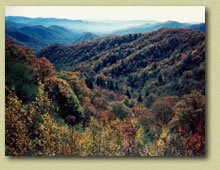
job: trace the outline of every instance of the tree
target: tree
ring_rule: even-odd
[[[72,122],[68,122],[67,117],[70,116],[74,116],[75,118],[75,124],[79,123],[80,122],[84,119],[84,114],[79,101],[73,90],[70,88],[68,83],[64,80],[60,80],[59,84],[58,85],[59,89],[59,93],[57,95],[57,99],[59,102],[62,114],[67,121],[67,122],[72,124]]]
[[[131,94],[128,88],[126,91],[126,96],[128,96],[129,100],[131,98]]]
[[[16,59],[8,53],[6,53],[6,88],[7,89],[10,90],[14,89],[16,94],[22,101],[26,103],[34,100],[35,97],[37,93],[37,89],[35,85],[34,84],[34,74],[33,69],[22,61],[20,61]],[[8,94],[8,91],[6,90],[6,95]]]
[[[119,87],[117,81],[116,84],[115,89],[118,90],[119,90]]]
[[[142,98],[141,93],[140,93],[137,100],[139,101],[137,102],[142,102],[143,101]]]
[[[58,110],[58,115],[63,118],[65,119],[69,116],[74,116],[75,118],[75,124],[76,124],[84,120],[85,116],[79,100],[75,93],[71,87],[71,85],[65,80],[60,78],[54,77],[49,79],[48,79],[46,83],[47,83],[47,90],[48,88],[50,99],[51,97],[56,103]],[[84,96],[80,95],[81,94],[80,92],[82,87],[79,87],[76,92],[78,93],[80,99],[80,96],[82,100],[80,101],[85,101],[82,99],[85,99]],[[81,92],[84,94],[84,91]]]
[[[143,130],[138,123],[138,121],[136,119],[129,117],[124,120],[122,128],[123,128],[123,135],[122,146],[124,150],[126,156],[136,156],[138,155],[137,150],[137,145],[140,141],[141,137],[143,134]]]
[[[105,88],[105,83],[104,79],[100,76],[98,76],[96,80],[96,83],[97,85],[102,87]]]
[[[93,82],[91,78],[86,78],[85,82],[88,88],[93,89],[94,87]]]
[[[6,151],[5,152],[7,156],[23,156],[28,155],[28,154],[31,149],[31,141],[29,137],[28,136],[28,129],[26,125],[26,123],[28,116],[27,112],[25,109],[23,104],[13,92],[10,92],[8,96],[6,97],[5,112],[5,147]]]
[[[146,89],[145,96],[146,98],[149,94],[149,91],[147,90]]]
[[[109,90],[113,90],[114,92],[115,88],[114,84],[112,80],[108,80],[108,86]]]
[[[130,108],[134,107],[137,103],[137,100],[135,99],[129,99],[126,97],[123,101],[123,102],[126,106]]]
[[[195,133],[184,147],[182,151],[184,155],[189,156],[200,156],[205,154],[205,143],[206,145],[205,138],[205,123],[204,121],[200,121],[196,129],[196,133]]]
[[[161,74],[159,74],[158,78],[158,82],[161,83],[162,83],[163,80]]]
[[[56,71],[55,70],[54,66],[47,58],[43,57],[41,58],[34,58],[34,61],[32,61],[32,64],[34,68],[35,75],[35,79],[38,81],[40,81],[44,83],[44,79],[48,76],[54,75]]]
[[[152,111],[155,115],[158,120],[161,121],[162,121],[163,124],[166,124],[171,120],[175,113],[174,112],[173,107],[175,104],[177,100],[177,97],[175,96],[166,96],[168,97],[163,97],[156,100],[152,105]]]
[[[115,102],[111,104],[110,105],[110,112],[112,113],[117,117],[122,120],[124,119],[131,114],[130,111],[130,109],[122,103],[120,102]]]
[[[189,130],[191,130],[194,134],[196,131],[196,129],[200,121],[204,121],[205,123],[205,96],[202,95],[201,92],[195,90],[188,94],[184,95],[182,99],[183,100],[178,101],[174,107],[174,109],[175,113],[179,120],[182,125]]]
[[[94,105],[96,109],[106,110],[108,108],[108,104],[109,104],[107,99],[106,98],[103,94],[102,91],[96,91],[91,98],[91,104],[92,104]]]
[[[84,80],[79,77],[80,75],[80,73],[78,72],[69,72],[63,71],[59,73],[58,76],[59,77],[64,80],[67,81],[67,82],[75,94],[78,99],[80,103],[80,105],[82,105],[88,103],[89,97],[91,92],[89,88],[86,85],[84,81]]]

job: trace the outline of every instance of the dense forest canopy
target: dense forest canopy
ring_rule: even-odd
[[[205,33],[196,30],[175,28],[162,28],[152,32],[110,36],[84,42],[79,42],[72,45],[51,44],[35,53],[29,48],[25,46],[20,46],[12,39],[6,40],[5,52],[6,70],[6,101],[5,105],[6,115],[6,155],[15,156],[19,155],[46,156],[58,156],[62,155],[69,156],[200,156],[205,154]]]
[[[133,91],[134,97],[137,97],[139,93],[146,97],[152,94],[159,96],[174,95],[180,96],[193,90],[199,90],[205,95],[205,34],[198,31],[183,29],[173,29],[163,28],[153,32],[142,34],[132,34],[120,36],[111,36],[106,38],[67,46],[59,45],[52,45],[40,50],[37,54],[40,57],[44,56],[50,60],[55,66],[56,70],[76,71],[81,73],[81,76],[85,77],[87,85],[96,83],[97,85],[111,90],[117,88],[123,91],[128,89]],[[104,78],[100,77],[101,74]]]

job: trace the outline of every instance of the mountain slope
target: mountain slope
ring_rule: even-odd
[[[88,32],[89,33],[84,33],[72,42],[72,44],[79,42],[87,41],[91,40],[95,40],[95,39],[99,38],[99,36],[95,34],[90,33]]]
[[[193,25],[186,23],[181,23],[173,21],[166,21],[168,22],[161,23],[147,24],[137,27],[133,27],[126,29],[118,30],[112,33],[113,34],[119,35],[121,34],[138,33],[144,33],[154,31],[161,28],[165,27],[170,28],[187,28],[195,30],[200,30],[201,32],[205,32],[205,30],[203,28],[205,24],[201,23],[202,24],[197,24]]]
[[[27,26],[25,24],[12,22],[12,21],[5,20],[5,26],[12,26],[16,28],[21,28],[19,27]]]
[[[25,45],[31,48],[35,51],[39,50],[40,48],[45,47],[50,44],[55,43],[68,44],[70,43],[80,35],[80,34],[67,29],[59,26],[54,25],[49,27],[48,28],[41,25],[27,26],[23,26],[23,24],[16,23],[8,21],[6,21],[5,27],[5,31],[6,39],[12,38],[16,40],[17,44],[21,45]]]
[[[47,46],[48,44],[44,41],[43,41],[40,39],[36,37],[26,34],[19,30],[20,29],[12,26],[10,26],[6,24],[5,31],[5,38],[6,40],[11,38],[16,40],[16,43],[19,45],[25,45],[31,48],[36,51],[43,47]]]
[[[187,28],[195,30],[198,30],[202,32],[205,32],[205,24],[203,23],[199,24],[195,24],[187,27]]]
[[[54,64],[57,70],[78,71],[85,77],[94,79],[98,86],[100,85],[97,81],[102,73],[105,77],[104,82],[100,84],[106,89],[110,80],[112,80],[115,87],[117,83],[118,88],[125,92],[127,88],[132,90],[132,96],[136,98],[138,94],[149,96],[149,94],[153,95],[178,95],[180,96],[195,89],[200,90],[205,94],[205,34],[198,31],[194,31],[189,29],[173,29],[163,28],[153,32],[142,34],[132,34],[121,36],[110,36],[105,38],[77,44],[65,46],[63,45],[51,45],[41,50],[36,54],[40,57],[45,56]]]
[[[47,28],[41,25],[37,25],[35,26],[29,26],[21,27],[20,30],[21,31],[25,33],[41,39],[48,43],[48,44],[55,43],[67,44],[79,35],[79,34],[58,26],[52,26]]]

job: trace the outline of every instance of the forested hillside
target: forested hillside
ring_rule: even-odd
[[[6,112],[6,155],[58,156],[62,155],[69,156],[200,156],[205,155],[205,33],[189,29],[178,29],[163,28],[149,33],[139,33],[124,35],[116,35],[71,45],[60,45],[54,44],[42,49],[35,54],[30,48],[16,45],[15,41],[6,39],[6,102],[5,106]]]
[[[155,95],[159,96],[174,95],[180,96],[193,90],[200,90],[204,95],[205,91],[205,34],[200,32],[187,29],[172,29],[164,28],[154,32],[143,34],[132,34],[121,36],[111,36],[106,38],[93,41],[66,46],[60,45],[52,45],[39,51],[37,54],[39,57],[43,56],[49,59],[55,66],[58,71],[62,70],[69,71],[78,71],[87,79],[87,85],[93,86],[95,84],[104,88],[112,90],[119,89],[123,91],[128,90],[135,99],[139,96],[148,97]]]

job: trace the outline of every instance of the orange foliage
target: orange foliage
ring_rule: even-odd
[[[132,61],[134,58],[134,56],[130,56],[126,58],[128,61]]]
[[[153,69],[155,67],[156,63],[154,62],[153,61],[150,65],[149,69]]]
[[[44,79],[48,76],[54,75],[55,74],[55,70],[54,66],[49,60],[44,57],[38,59],[36,59],[34,63],[33,61],[34,70],[36,75],[36,79],[39,81],[45,82],[44,81]]]
[[[186,54],[182,54],[180,57],[179,61],[180,59],[180,61],[186,58],[188,56]]]
[[[133,46],[134,46],[134,43],[132,42],[128,45]]]
[[[31,49],[25,46],[19,47],[21,46],[16,45],[14,41],[12,40],[6,40],[6,50],[5,48],[6,53],[10,53],[11,55],[12,56],[17,59],[20,60],[24,61],[24,62],[32,67],[33,67],[33,71],[35,72],[35,79],[37,80],[36,83],[39,81],[40,81],[44,82],[44,78],[51,75],[55,74],[55,70],[54,66],[49,60],[44,57],[40,58],[37,58]]]
[[[121,101],[125,99],[127,97],[124,95],[120,95],[119,100]]]
[[[105,78],[104,74],[99,74],[99,77],[103,79],[104,81],[105,79]]]
[[[115,93],[113,93],[115,92],[111,90],[109,93],[110,99],[113,100],[117,97]]]
[[[178,67],[180,65],[180,61],[176,62],[175,66]]]
[[[150,48],[153,48],[154,46],[154,44],[151,44],[146,47]]]
[[[138,120],[136,120],[132,118],[129,117],[125,119],[122,126],[123,130],[123,137],[122,146],[125,151],[126,155],[136,155],[137,153],[136,154],[137,149],[136,136],[138,129],[139,131],[140,126],[137,121]]]

